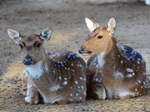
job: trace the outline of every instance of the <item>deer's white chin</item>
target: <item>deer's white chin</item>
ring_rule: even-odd
[[[81,54],[84,56],[89,56],[91,54],[85,53]]]
[[[43,63],[44,62],[40,61],[39,62],[33,65],[28,65],[25,70],[26,71],[28,71],[32,78],[37,79],[43,74]]]

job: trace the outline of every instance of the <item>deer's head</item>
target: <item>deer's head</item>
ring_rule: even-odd
[[[88,40],[83,44],[79,50],[79,53],[88,55],[101,53],[103,52],[107,52],[107,49],[108,51],[111,46],[112,48],[112,37],[116,26],[116,22],[114,18],[110,18],[110,20],[108,22],[108,26],[106,27],[102,26],[101,28],[100,25],[87,18],[85,18],[85,21],[88,28],[90,32]]]
[[[8,35],[20,48],[24,56],[23,63],[25,65],[31,65],[35,64],[41,60],[42,58],[43,60],[44,54],[44,50],[42,46],[42,44],[50,39],[51,35],[51,30],[48,28],[44,29],[40,34],[33,34],[26,36],[28,35],[23,35],[19,33],[19,32],[12,29],[8,29]]]

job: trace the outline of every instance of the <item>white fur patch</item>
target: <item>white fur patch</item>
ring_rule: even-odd
[[[121,72],[118,72],[114,73],[115,78],[124,78],[124,76]]]
[[[106,90],[104,88],[103,95],[103,99],[106,99],[107,95],[106,97]]]
[[[47,98],[46,97],[42,95],[45,105],[46,104],[50,103],[53,104],[57,101],[60,101],[62,99],[61,96],[54,96]]]
[[[122,96],[126,96],[130,95],[134,96],[134,93],[133,93],[126,91],[120,91],[119,94],[120,98]]]
[[[26,67],[25,71],[28,71],[32,78],[37,79],[41,76],[42,76],[43,72],[43,68],[42,61],[39,61],[39,62],[33,65],[30,65]]]
[[[54,92],[60,89],[60,86],[59,85],[56,85],[52,86],[50,89],[49,87],[50,91]]]
[[[88,18],[85,18],[85,21],[88,28],[91,32],[95,30],[97,28],[93,25],[95,24]]]
[[[102,96],[102,99],[105,100],[107,96],[106,97],[106,92],[104,87],[101,89],[97,89],[96,93],[98,96]],[[102,94],[102,92],[103,92],[103,93]]]
[[[21,37],[19,36],[19,32],[16,31],[12,29],[8,29],[8,36],[12,39],[17,43],[21,40]]]
[[[30,90],[33,86],[33,85],[28,83],[27,86],[27,90],[25,100],[26,103],[30,103],[31,99],[30,95],[32,94],[30,92],[32,91]]]
[[[47,73],[49,70],[48,66],[49,65],[45,64],[45,69]]]
[[[104,66],[105,63],[104,56],[105,53],[103,51],[102,53],[98,55],[98,64],[100,68]]]
[[[129,68],[127,68],[126,71],[129,72],[133,72],[133,69]]]
[[[25,100],[26,103],[30,103],[30,99],[31,100],[29,96],[26,96],[24,100]]]

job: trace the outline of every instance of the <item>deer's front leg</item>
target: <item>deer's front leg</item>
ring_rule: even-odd
[[[25,102],[31,104],[38,104],[39,102],[39,93],[35,86],[34,85],[31,78],[30,79],[29,72],[25,72],[23,75],[23,89],[25,97]]]
[[[37,89],[31,84],[27,84],[27,90],[25,98],[25,102],[31,104],[38,104],[39,102],[39,93]]]
[[[103,85],[98,85],[96,88],[96,94],[99,100],[105,100],[106,98],[106,90]]]
[[[23,84],[22,90],[22,94],[25,95],[27,90],[28,77],[28,72],[24,72],[22,76],[22,86]]]

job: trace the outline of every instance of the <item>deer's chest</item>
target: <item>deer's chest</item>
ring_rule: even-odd
[[[33,79],[37,79],[42,76],[44,72],[43,67],[43,65],[41,61],[36,64],[27,66],[25,70],[25,71],[29,72],[29,74]]]

